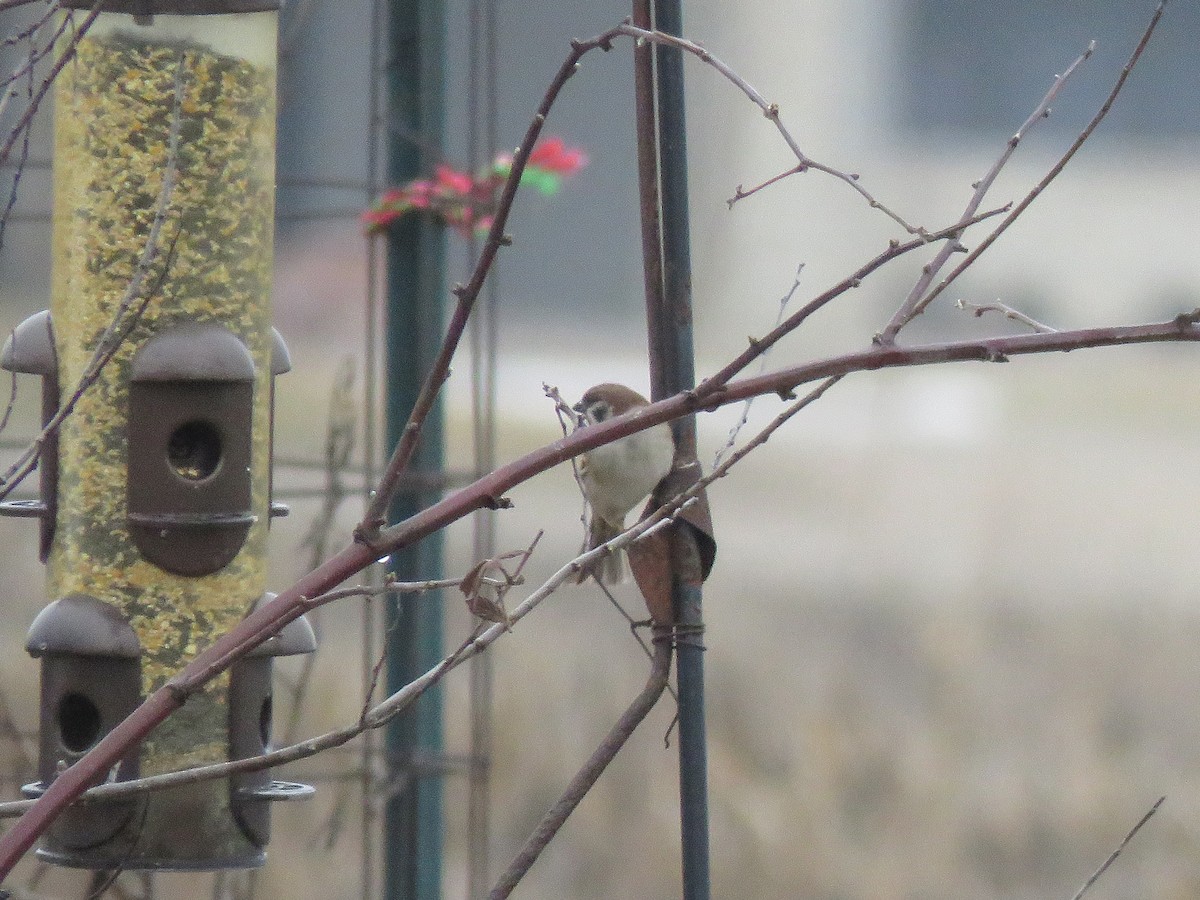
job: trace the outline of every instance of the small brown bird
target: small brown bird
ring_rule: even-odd
[[[580,456],[579,472],[591,513],[584,551],[592,550],[625,530],[625,516],[646,497],[671,470],[674,454],[674,443],[669,425],[664,423],[591,450]],[[594,425],[647,406],[648,402],[641,394],[621,384],[603,383],[588,389],[574,409],[581,414],[585,426]],[[581,572],[576,581],[581,582],[594,573],[602,583],[615,584],[625,580],[627,572],[623,551],[606,556],[602,562]]]

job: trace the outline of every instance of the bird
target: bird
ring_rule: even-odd
[[[675,450],[670,425],[662,423],[585,452],[580,456],[578,468],[581,483],[591,513],[583,552],[596,548],[624,531],[626,515],[655,489],[672,468]],[[596,425],[647,406],[649,401],[635,390],[619,383],[602,383],[589,388],[575,407],[583,427]],[[581,570],[576,583],[581,583],[591,574],[604,584],[617,584],[625,581],[628,573],[623,551],[618,551]]]

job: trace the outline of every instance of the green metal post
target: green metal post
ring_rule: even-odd
[[[383,841],[385,897],[391,900],[436,900],[440,895],[442,831],[442,695],[436,687],[390,725],[385,740],[388,779]],[[444,294],[444,256],[442,228],[416,217],[403,220],[389,235],[387,247],[387,389],[386,410],[388,446],[395,446],[442,338],[442,301]],[[440,0],[393,0],[389,13],[387,133],[389,182],[398,185],[433,170],[442,142],[444,15]],[[441,598],[428,595],[389,601],[387,685],[392,692],[434,664],[443,655]],[[408,517],[435,499],[438,490],[419,487],[442,470],[442,411],[439,404],[427,419],[411,471],[413,487],[401,487],[390,510],[392,522]],[[389,567],[401,581],[439,577],[442,569],[442,541],[435,535],[393,556]]]

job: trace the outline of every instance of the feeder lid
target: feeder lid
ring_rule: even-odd
[[[117,608],[89,595],[77,593],[65,596],[46,606],[35,618],[27,634],[26,649],[34,658],[48,653],[127,658],[140,658],[142,649],[136,634]]]
[[[315,633],[306,616],[302,615],[284,626],[279,633],[269,638],[247,654],[245,658],[269,656],[282,656],[302,654],[315,651],[317,644]],[[267,591],[255,604],[254,611],[273,601],[277,595]]]
[[[37,374],[44,376],[56,374],[57,364],[53,333],[49,310],[44,310],[27,318],[16,327],[9,336],[0,354],[0,368],[17,373]]]
[[[276,375],[285,373],[290,371],[292,367],[289,351],[280,332],[273,326],[271,330],[272,341],[271,374]]]
[[[135,382],[176,381],[252,381],[254,377],[254,364],[250,352],[240,338],[218,324],[187,322],[174,327],[150,339],[135,355],[131,369],[131,380]]]

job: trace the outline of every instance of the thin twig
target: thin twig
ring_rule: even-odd
[[[797,170],[813,169],[830,175],[846,183],[865,199],[870,207],[881,211],[911,235],[923,234],[923,229],[909,224],[901,216],[879,201],[861,185],[858,174],[845,172],[810,158],[801,148],[782,120],[778,104],[767,101],[765,97],[730,66],[712,54],[704,47],[692,41],[656,30],[640,28],[630,23],[626,23],[613,30],[617,33],[631,36],[640,41],[647,41],[677,48],[694,56],[717,71],[754,103],[773,124],[797,160]]]
[[[983,178],[973,184],[973,192],[963,213],[963,219],[977,211],[994,182],[1028,132],[1038,123],[1050,115],[1051,105],[1074,72],[1093,54],[1096,44],[1092,41],[1081,55],[1060,75],[1056,76],[1050,88],[1034,110],[1014,135],[1010,137],[1000,155]],[[961,248],[955,239],[944,244],[931,261],[923,267],[920,275],[910,292],[887,325],[876,339],[881,345],[893,344],[897,332],[925,307],[932,298],[926,299],[926,292],[933,279],[952,254]]]
[[[1011,320],[1016,321],[1027,326],[1037,333],[1052,333],[1058,330],[1034,319],[1026,314],[999,301],[989,304],[976,304],[960,299],[954,304],[958,309],[971,312],[978,318],[989,312],[996,312]]]
[[[97,0],[76,30],[62,54],[54,64],[30,101],[25,111],[10,132],[4,144],[0,148],[0,167],[5,165],[14,145],[30,124],[39,107],[59,73],[74,57],[80,41],[86,34],[100,12],[105,0]]]
[[[9,495],[35,467],[42,448],[49,437],[73,411],[84,394],[98,379],[104,368],[117,352],[150,303],[158,294],[170,269],[179,232],[178,228],[165,255],[162,269],[153,285],[147,290],[142,289],[153,263],[159,258],[161,233],[168,216],[170,203],[178,172],[178,153],[182,120],[181,110],[183,94],[184,59],[181,53],[176,67],[174,104],[168,139],[168,152],[155,213],[146,240],[130,281],[110,321],[98,340],[92,356],[73,390],[25,451],[0,478],[0,500]]]
[[[543,392],[546,397],[552,400],[562,435],[566,437],[579,427],[579,415],[562,397],[558,387],[543,382]],[[588,528],[586,491],[582,479],[578,459],[574,457],[569,461],[581,504],[580,508],[579,521],[585,535],[584,545],[586,548],[586,536]]]
[[[754,398],[750,398],[743,403],[741,414],[738,421],[731,428],[724,446],[715,453],[713,466],[719,466],[725,454],[734,448],[741,431],[747,423]],[[804,265],[802,261],[798,267],[792,285],[780,300],[774,328],[779,328],[781,324],[788,305],[800,285],[800,278]],[[760,374],[764,371],[770,348],[766,347],[762,352],[759,359],[759,370]]]
[[[1047,173],[1008,214],[984,240],[963,258],[956,267],[929,292],[914,309],[912,315],[919,314],[984,253],[995,241],[1040,195],[1059,174],[1105,118],[1122,90],[1129,75],[1138,62],[1163,14],[1165,2],[1160,2],[1129,59],[1126,63],[1104,102],[1090,121],[1067,150]]]
[[[52,51],[55,44],[67,26],[66,16],[43,49],[39,50],[35,42],[36,33],[53,17],[55,9],[52,5],[40,19],[24,30],[20,35],[14,36],[13,40],[28,40],[29,48],[25,62],[16,68],[5,84],[10,86],[0,98],[0,117],[3,117],[6,106],[19,92],[16,83],[22,76],[27,76],[27,94],[32,103],[34,83],[34,71],[37,63]],[[0,217],[0,251],[4,246],[4,241],[9,221],[18,198],[21,179],[29,159],[31,129],[25,127],[21,140],[21,149],[10,185],[8,200]]]
[[[716,391],[765,353],[782,338],[794,331],[811,316],[839,296],[858,287],[865,278],[887,264],[906,254],[936,241],[954,238],[967,227],[1008,211],[1009,206],[986,211],[959,221],[947,227],[904,242],[890,241],[886,249],[825,291],[815,297],[764,336],[750,339],[748,347],[716,373],[705,379],[695,390],[699,397]]]
[[[1104,862],[1087,880],[1072,898],[1072,900],[1080,900],[1085,894],[1115,861],[1139,831],[1156,813],[1165,801],[1166,797],[1162,795],[1138,821]]]
[[[802,173],[807,170],[809,164],[801,163],[745,190],[741,184],[737,185],[734,196],[725,201],[730,209],[739,201],[745,199],[766,188],[775,184],[784,179],[793,175]]]

